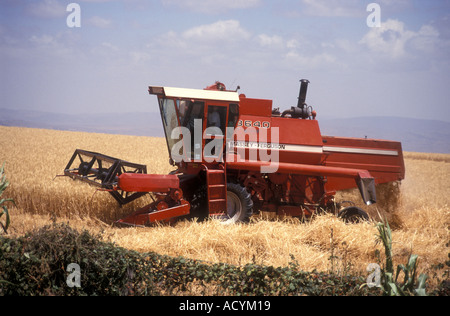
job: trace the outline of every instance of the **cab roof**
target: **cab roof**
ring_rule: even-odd
[[[238,92],[226,91],[209,90],[195,89],[177,88],[171,87],[155,87],[151,86],[149,89],[150,94],[161,95],[171,98],[193,99],[200,100],[213,100],[230,102],[234,102],[238,103],[240,100]]]

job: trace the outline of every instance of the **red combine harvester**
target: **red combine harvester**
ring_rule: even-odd
[[[155,201],[116,223],[137,226],[143,226],[185,217],[204,219],[210,217],[218,218],[226,223],[247,222],[254,212],[262,211],[296,217],[307,217],[320,212],[332,212],[346,220],[369,217],[362,209],[352,206],[342,209],[334,197],[337,191],[358,187],[363,201],[368,205],[376,202],[376,185],[404,180],[405,170],[401,143],[381,140],[322,136],[314,110],[305,103],[309,81],[301,80],[298,105],[283,112],[272,108],[272,100],[248,98],[236,91],[228,91],[220,81],[202,90],[151,86],[148,93],[157,97],[170,156],[170,163],[178,168],[169,175],[147,174],[146,166],[127,162],[100,154],[77,149],[64,171],[65,175],[97,186],[107,191],[122,205],[126,204],[151,192]]]

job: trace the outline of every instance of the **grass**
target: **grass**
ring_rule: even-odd
[[[377,229],[375,223],[346,224],[332,216],[321,216],[305,223],[290,219],[270,219],[263,217],[254,218],[249,225],[224,226],[212,221],[201,223],[182,222],[172,226],[162,226],[150,228],[116,228],[111,226],[112,222],[129,213],[146,201],[138,201],[121,209],[109,194],[66,178],[53,178],[61,173],[76,148],[94,151],[133,162],[147,165],[150,173],[166,174],[172,170],[168,162],[167,148],[164,139],[155,138],[32,129],[0,126],[0,161],[5,161],[5,172],[11,184],[4,195],[15,200],[17,207],[10,207],[11,223],[8,233],[12,236],[19,236],[55,221],[68,222],[75,228],[87,229],[95,233],[101,232],[104,239],[126,248],[143,252],[152,251],[173,256],[182,256],[214,263],[222,262],[242,265],[253,263],[277,266],[288,266],[294,259],[303,271],[344,271],[348,268],[365,275],[367,264],[377,262],[379,252],[383,253],[382,245],[376,243]],[[389,219],[395,219],[392,235],[393,243],[393,259],[397,262],[406,262],[412,253],[419,255],[418,273],[433,273],[433,266],[448,260],[448,248],[450,217],[450,196],[448,192],[448,177],[450,173],[450,155],[405,153],[406,177],[400,188],[401,194],[393,200],[383,201],[366,209],[375,219],[379,213]],[[337,197],[359,201],[358,193],[353,191],[339,193]],[[381,188],[388,193],[392,187]]]

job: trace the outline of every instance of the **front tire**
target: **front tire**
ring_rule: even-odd
[[[223,219],[222,223],[227,224],[232,224],[241,222],[245,223],[249,222],[250,218],[253,214],[253,202],[251,196],[245,188],[238,184],[228,183],[227,186],[227,210],[226,214]]]

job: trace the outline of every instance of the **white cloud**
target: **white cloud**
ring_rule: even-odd
[[[293,39],[287,41],[286,46],[288,48],[294,49],[299,47],[300,45],[298,41],[299,40]]]
[[[216,1],[208,0],[162,0],[162,4],[169,6],[175,6],[193,11],[212,14],[229,11],[231,10],[252,8],[256,7],[260,5],[262,1],[260,0],[214,0]]]
[[[260,45],[259,46],[279,49],[284,47],[285,45],[283,38],[277,35],[270,36],[265,34],[261,34],[257,36],[257,40]]]
[[[203,42],[216,42],[229,43],[248,39],[252,35],[247,31],[241,27],[240,22],[236,20],[227,20],[225,21],[219,21],[212,24],[194,27],[184,32],[183,32],[182,36],[185,40]]]
[[[414,38],[412,38],[411,43],[411,47],[419,51],[431,53],[435,51],[437,45],[441,42],[439,39],[439,32],[433,27],[429,25],[425,25],[421,27],[421,28]]]
[[[347,39],[336,39],[334,42],[334,47],[339,49],[346,53],[355,53],[357,49],[355,43]]]
[[[28,38],[27,43],[18,44],[27,49],[27,53],[24,56],[39,58],[38,55],[45,59],[46,58],[57,60],[68,60],[78,54],[74,53],[77,51],[77,45],[79,38],[76,34],[66,31],[53,35],[45,34],[33,35]]]
[[[184,61],[191,60],[195,63],[203,65],[229,65],[236,68],[244,67],[257,69],[266,68],[270,65],[278,69],[285,69],[299,68],[314,69],[332,66],[342,68],[344,62],[338,58],[333,45],[316,46],[310,49],[313,45],[306,39],[302,37],[285,37],[275,33],[262,33],[253,34],[245,28],[236,20],[221,20],[214,23],[196,26],[181,32],[169,31],[148,44],[146,48],[153,58],[159,59],[163,63],[171,60]]]
[[[369,32],[363,37],[360,43],[366,46],[371,51],[393,59],[398,59],[406,56],[410,53],[419,51],[424,52],[433,50],[433,46],[437,41],[439,37],[439,33],[432,26],[426,25],[422,26],[418,32],[408,30],[403,22],[397,20],[389,19],[378,28],[371,28]]]
[[[240,22],[236,20],[220,20],[214,23],[195,26],[181,32],[169,31],[154,39],[145,45],[145,52],[158,61],[160,65],[169,65],[174,68],[174,62],[179,63],[184,67],[187,65],[201,65],[214,66],[233,63],[233,61],[242,59],[242,55],[252,38],[252,34],[241,26]]]
[[[44,34],[40,36],[33,35],[30,39],[30,42],[39,46],[45,45],[43,46],[52,45],[56,45],[56,42],[54,37],[46,34]]]
[[[399,11],[402,10],[402,11],[414,8],[414,3],[410,0],[379,0],[375,1],[372,1],[379,3],[382,8],[388,7],[391,10]]]

